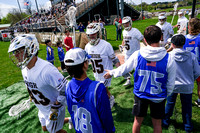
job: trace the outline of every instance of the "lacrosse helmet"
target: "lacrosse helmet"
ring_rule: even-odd
[[[97,45],[100,39],[101,29],[99,23],[91,23],[87,26],[86,31],[86,33],[88,37],[89,41],[90,44],[93,45]],[[90,35],[96,34],[94,33],[98,33],[97,34],[96,38],[91,38]]]
[[[122,22],[123,25],[125,30],[129,31],[132,27],[132,21],[131,17],[127,16],[125,17],[123,17]],[[124,24],[128,23],[129,21],[129,26],[124,27],[126,26]]]
[[[159,22],[162,26],[166,21],[166,16],[164,12],[163,12],[161,13],[160,13],[158,17],[159,21]]]
[[[16,37],[12,40],[8,50],[9,56],[10,58],[13,62],[15,64],[20,68],[22,69],[25,68],[30,61],[37,53],[39,49],[39,44],[35,36],[36,35],[28,34],[24,34]]]

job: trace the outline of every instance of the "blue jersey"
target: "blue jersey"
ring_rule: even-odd
[[[81,81],[79,81],[72,79],[68,84],[66,90],[66,96],[67,100],[68,110],[71,116],[74,127],[77,133],[106,133],[106,127],[102,124],[104,120],[104,123],[108,128],[111,128],[108,130],[113,130],[114,125],[113,122],[112,115],[110,110],[108,96],[107,97],[105,86],[99,82],[88,80],[87,85],[83,85],[83,86],[87,86],[88,85],[87,90],[86,88],[78,87],[78,85],[73,83]],[[101,108],[99,111],[97,108],[97,101],[99,100],[97,96],[95,95],[99,95],[99,93],[104,94],[107,98],[106,104],[105,103],[101,103],[104,108],[108,107],[104,105],[109,104],[108,105],[109,110],[101,112]],[[81,94],[83,97],[72,95],[77,92]],[[103,115],[104,119],[105,120],[101,119],[100,120],[101,114],[106,113]],[[70,86],[74,89],[72,91],[69,86]],[[109,123],[105,123],[106,119]],[[102,89],[104,91],[106,92],[102,93]],[[76,88],[80,88],[80,91],[79,89],[75,89]],[[76,99],[81,99],[77,101]],[[85,93],[84,97],[83,94],[83,93]],[[72,92],[75,90],[77,91]],[[101,90],[101,91],[97,91],[100,90]]]
[[[190,39],[186,37],[186,41],[183,47],[184,49],[193,53],[196,55],[199,63],[200,65],[200,57],[199,59],[200,55],[200,35],[195,38],[191,39]]]
[[[59,59],[61,62],[64,61],[65,54],[63,48],[62,47],[58,47],[58,53]]]
[[[54,60],[54,55],[53,48],[52,48],[49,46],[46,47],[47,54],[47,58],[46,56],[47,61],[51,62],[52,61]],[[49,48],[51,51],[51,55],[49,52]]]
[[[168,77],[167,69],[168,55],[169,57],[168,52],[166,55],[162,60],[158,61],[148,61],[140,55],[140,51],[138,54],[138,64],[135,71],[134,76],[134,91],[133,89],[134,94],[140,98],[149,99],[157,99],[166,98],[167,96],[167,90],[166,86]]]

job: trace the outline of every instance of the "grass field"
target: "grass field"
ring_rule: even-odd
[[[17,120],[17,117],[8,117],[8,111],[11,106],[15,105],[28,98],[28,94],[23,83],[21,74],[20,69],[15,66],[11,61],[7,52],[9,46],[9,42],[0,42],[1,47],[0,52],[0,58],[1,56],[0,65],[0,74],[1,72],[0,81],[0,133],[35,133],[42,132],[39,121],[37,115],[38,110],[32,103],[30,109],[22,113],[22,117]],[[133,86],[123,87],[123,83],[126,81],[121,77],[117,78],[113,78],[110,89],[111,93],[115,96],[116,103],[112,109],[112,112],[117,133],[131,133],[132,129],[132,125],[134,118],[131,113],[134,100]],[[180,100],[178,96],[175,112],[172,118],[172,123],[168,129],[163,129],[163,133],[185,133],[184,129],[182,125],[181,106]],[[116,41],[116,35],[115,26],[104,26],[107,30],[108,36],[108,40],[112,45],[115,50],[118,49],[118,45],[121,44],[121,41]],[[194,133],[200,133],[199,123],[200,125],[200,108],[199,108],[193,104],[192,123],[193,121],[194,127]],[[133,22],[133,26],[139,29],[142,33],[147,26],[155,24],[158,20],[156,18]],[[141,130],[142,133],[152,133],[153,131],[151,120],[149,113],[145,118]],[[40,45],[39,56],[44,59],[46,58],[46,45]],[[54,47],[54,49],[56,60],[55,64],[58,68],[60,65],[57,54],[57,48]],[[195,83],[193,98],[193,103],[197,98],[197,87]],[[94,79],[92,72],[91,65],[88,71],[88,76],[92,79]],[[70,133],[75,133],[75,130],[68,130],[68,124],[63,127]],[[177,17],[175,17],[174,24],[177,22]],[[171,17],[168,17],[168,21],[171,22]],[[132,85],[133,83],[133,76],[132,78]],[[66,110],[67,116],[69,115]],[[66,74],[63,75],[66,76]]]

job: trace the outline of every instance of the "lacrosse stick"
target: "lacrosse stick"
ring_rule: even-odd
[[[177,2],[174,6],[174,13],[172,18],[171,25],[172,25],[174,19],[174,15],[175,16],[178,5],[178,4]]]
[[[30,104],[31,100],[29,99],[27,100],[25,100],[21,103],[17,105],[12,106],[9,111],[9,116],[13,116],[20,115],[18,117],[22,118],[21,117],[21,112],[25,111],[25,110],[30,108]]]
[[[72,6],[68,9],[66,16],[65,14],[65,19],[66,25],[73,29],[73,42],[75,48],[76,46],[75,37],[75,33],[76,19],[76,11],[77,13],[76,7]]]

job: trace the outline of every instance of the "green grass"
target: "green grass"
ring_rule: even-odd
[[[31,109],[28,110],[22,113],[22,117],[18,121],[16,117],[9,117],[8,112],[9,108],[23,100],[28,98],[28,94],[23,83],[21,74],[20,69],[15,66],[11,61],[7,52],[9,46],[9,42],[0,42],[1,47],[0,52],[0,58],[1,56],[0,65],[0,74],[1,72],[0,81],[0,131],[3,133],[13,133],[17,132],[22,133],[29,133],[42,132],[39,121],[37,115],[37,111],[38,111],[34,105],[31,105]],[[134,118],[132,114],[131,115],[134,99],[133,86],[123,87],[124,80],[122,76],[118,78],[113,78],[111,84],[110,91],[115,97],[116,103],[112,109],[112,112],[117,133],[130,133],[132,130],[132,125]],[[183,128],[182,123],[181,104],[178,96],[175,112],[176,112],[172,119],[172,123],[168,129],[163,129],[163,133],[175,133],[173,132],[181,133],[185,132]],[[118,49],[118,45],[121,44],[121,41],[115,41],[116,33],[115,26],[111,25],[109,26],[105,26],[107,30],[108,42],[110,42],[115,50]],[[149,19],[137,21],[133,22],[133,26],[139,29],[143,33],[144,29],[148,26],[157,23],[158,19],[154,17],[153,19]],[[193,104],[193,113],[192,121],[194,125],[194,133],[199,133],[200,131],[199,125],[200,121],[200,109]],[[151,119],[148,112],[147,118],[146,116],[141,127],[141,133],[152,133],[153,131]],[[39,56],[44,59],[46,58],[46,45],[40,45]],[[54,51],[56,60],[55,64],[58,68],[60,65],[57,54],[57,49],[58,48],[54,47]],[[197,87],[195,83],[193,99],[193,103],[197,98]],[[92,70],[90,65],[88,72],[88,77],[94,80]],[[67,125],[63,127],[70,133],[74,133],[74,130],[69,131]],[[177,20],[177,16],[176,16],[173,24],[176,24]],[[169,16],[167,20],[169,23],[172,17]],[[68,112],[66,110],[67,116],[69,116]],[[132,78],[132,85],[133,83],[133,76]]]

